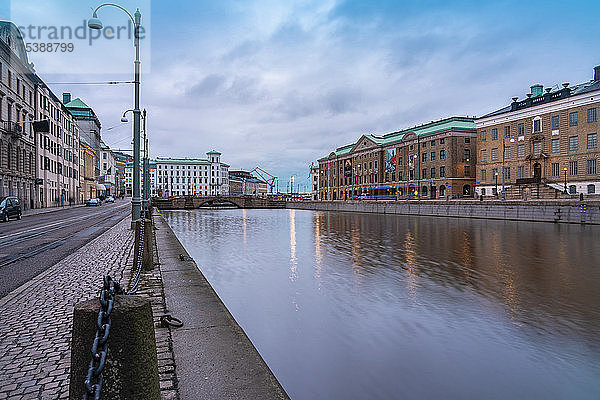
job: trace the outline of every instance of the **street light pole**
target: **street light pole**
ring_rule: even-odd
[[[567,189],[567,167],[564,167],[564,179],[565,177],[564,184],[564,194],[568,194]]]
[[[103,26],[97,15],[98,10],[105,6],[112,6],[120,9],[125,12],[132,21],[134,25],[134,43],[136,55],[134,63],[134,107],[133,112],[134,116],[133,137],[133,175],[132,206],[132,221],[139,220],[141,213],[140,180],[140,122],[141,114],[140,107],[140,47],[139,36],[141,21],[141,14],[138,8],[133,17],[124,7],[111,3],[104,3],[96,8],[93,12],[93,16],[88,22],[88,27],[92,29],[100,30]]]

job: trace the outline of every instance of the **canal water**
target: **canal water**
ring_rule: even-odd
[[[166,219],[232,314],[238,321],[292,399],[600,399],[600,231],[598,227],[541,223],[320,212],[300,210],[234,210],[165,211]]]

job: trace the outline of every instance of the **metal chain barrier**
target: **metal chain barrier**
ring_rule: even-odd
[[[86,391],[84,395],[84,400],[94,399],[99,400],[101,395],[102,385],[102,372],[106,364],[108,348],[108,342],[111,325],[111,313],[113,309],[115,296],[119,294],[135,294],[139,286],[141,272],[143,252],[145,224],[143,218],[140,222],[138,249],[136,271],[136,275],[130,289],[126,293],[117,281],[115,281],[108,275],[103,275],[103,287],[100,294],[100,308],[96,323],[96,331],[93,343],[91,349],[91,358],[86,378],[84,383]]]
[[[118,282],[114,281],[109,275],[104,275],[103,280],[103,288],[100,294],[100,302],[101,304],[96,323],[96,332],[91,351],[92,356],[85,381],[86,392],[84,396],[84,400],[92,399],[96,400],[100,399],[102,387],[102,372],[105,366],[108,348],[108,341],[111,325],[111,313],[113,308],[114,298],[116,294],[122,294],[123,291]]]

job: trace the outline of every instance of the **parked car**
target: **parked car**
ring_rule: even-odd
[[[16,197],[10,196],[0,198],[0,221],[8,222],[10,218],[15,218],[20,221],[22,215],[21,201]]]
[[[115,202],[115,198],[112,196],[108,196],[105,200],[106,203],[113,203]]]
[[[85,203],[86,206],[99,206],[101,203],[99,199],[97,198],[92,198],[88,200]]]

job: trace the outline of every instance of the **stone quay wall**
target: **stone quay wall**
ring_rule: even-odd
[[[547,200],[543,201],[483,201],[471,200],[449,201],[425,201],[400,201],[396,202],[386,201],[290,201],[286,202],[286,208],[322,211],[333,211],[428,216],[512,220],[526,221],[586,224],[600,224],[600,201]]]

